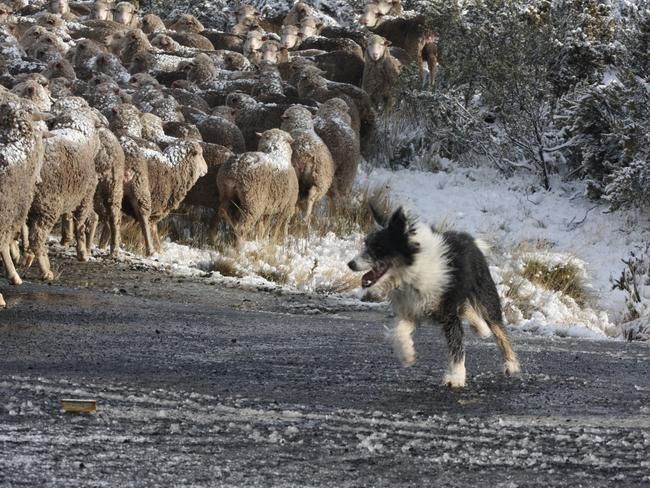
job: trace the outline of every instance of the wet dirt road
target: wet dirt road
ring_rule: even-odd
[[[446,355],[441,335],[432,326],[417,331],[419,361],[410,369],[399,368],[383,336],[383,325],[390,323],[383,309],[358,310],[325,298],[240,290],[133,268],[126,264],[94,262],[82,267],[60,258],[56,264],[63,274],[57,284],[28,283],[21,287],[0,287],[11,308],[0,314],[0,486],[156,486],[317,487],[472,486],[477,487],[560,486],[573,487],[650,486],[650,348],[647,344],[585,340],[512,334],[524,371],[518,379],[501,377],[495,344],[469,336],[467,351],[468,386],[460,392],[439,386]],[[97,398],[98,412],[91,415],[63,414],[58,407],[61,397]]]

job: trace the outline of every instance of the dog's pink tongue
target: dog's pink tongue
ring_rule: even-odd
[[[377,275],[376,270],[372,269],[366,273],[362,276],[362,286],[363,288],[367,288],[374,284],[377,279]]]

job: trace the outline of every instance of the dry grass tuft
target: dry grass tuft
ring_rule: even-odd
[[[562,293],[574,299],[578,305],[583,306],[587,304],[591,298],[590,293],[584,281],[581,269],[573,263],[568,262],[552,265],[536,259],[528,259],[524,258],[524,264],[522,272],[522,276],[531,282],[550,290]]]

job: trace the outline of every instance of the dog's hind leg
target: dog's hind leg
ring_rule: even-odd
[[[464,387],[466,379],[465,360],[465,354],[463,342],[463,330],[460,318],[455,312],[445,316],[442,324],[444,332],[448,345],[448,369],[443,378],[443,384],[453,388]]]
[[[484,338],[489,337],[492,333],[490,328],[484,318],[484,314],[480,313],[480,307],[474,305],[468,300],[462,308],[462,318],[468,321],[473,330],[481,337]]]
[[[503,370],[506,375],[511,376],[520,372],[520,365],[517,357],[511,345],[507,332],[501,323],[492,320],[488,320],[488,324],[494,335],[497,344],[501,351],[503,359]]]
[[[412,336],[413,331],[415,330],[416,324],[414,321],[407,319],[398,319],[396,325],[390,332],[390,337],[394,351],[404,367],[409,367],[416,361],[416,353]]]

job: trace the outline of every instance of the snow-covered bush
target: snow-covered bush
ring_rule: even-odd
[[[612,279],[613,289],[619,289],[626,293],[626,304],[627,312],[624,317],[622,327],[624,336],[629,340],[650,340],[650,242],[631,252],[627,259],[623,260],[625,266],[618,279]]]

